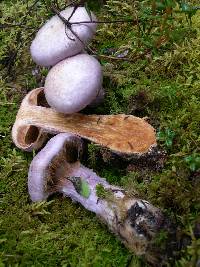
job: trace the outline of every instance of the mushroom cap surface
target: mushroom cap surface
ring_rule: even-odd
[[[30,165],[28,176],[28,190],[32,201],[38,201],[47,200],[48,196],[57,191],[57,185],[60,181],[55,179],[59,179],[62,174],[62,167],[64,168],[66,166],[66,162],[76,162],[81,154],[83,149],[83,143],[80,137],[72,134],[66,133],[62,133],[53,137],[46,145],[33,159]],[[70,172],[70,163],[68,167]],[[55,177],[59,174],[59,177]],[[61,169],[59,170],[60,165]],[[56,173],[57,170],[59,173]],[[66,174],[66,171],[63,172]]]
[[[65,59],[53,67],[49,72],[46,78],[45,84],[44,88],[46,99],[49,105],[57,111],[62,113],[71,114],[79,111],[83,109],[95,99],[102,87],[102,69],[100,63],[93,57],[86,54],[80,54],[73,57]]]
[[[81,52],[84,48],[84,44],[87,44],[92,38],[96,30],[96,23],[80,24],[72,25],[72,29],[78,36],[82,41],[78,40],[74,35],[66,26],[62,20],[56,15],[49,20],[41,27],[32,43],[30,48],[31,54],[33,61],[39,65],[44,66],[52,66],[56,64],[62,60],[66,58],[77,54]],[[87,12],[87,10],[83,7],[78,7],[73,15],[68,22],[74,22],[89,21],[91,20]],[[69,18],[74,8],[70,7],[60,12],[60,13],[65,19]],[[96,17],[91,12],[92,20],[96,20]],[[75,40],[69,40],[73,38]]]

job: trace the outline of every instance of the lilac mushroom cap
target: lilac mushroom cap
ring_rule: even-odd
[[[80,54],[73,57],[68,58],[62,61],[53,67],[48,74],[46,78],[44,89],[46,99],[49,105],[57,111],[62,113],[71,114],[77,112],[81,110],[91,103],[98,96],[99,92],[102,88],[102,82],[103,78],[101,65],[95,58],[89,55],[85,54]]]
[[[80,40],[69,30],[61,19],[56,15],[48,21],[42,27],[38,32],[30,47],[31,54],[33,61],[39,65],[44,66],[52,66],[56,64],[62,60],[66,58],[77,54],[81,52],[84,48],[84,44],[87,44],[92,38],[96,31],[96,23],[90,23],[84,24],[84,23],[72,25],[72,30],[76,33]],[[70,18],[69,22],[92,21],[87,11],[84,7],[78,7],[71,18]],[[69,7],[59,13],[67,20],[71,15],[73,11],[74,7]],[[92,20],[96,21],[96,18],[92,12],[91,14]]]
[[[73,174],[73,170],[78,167],[79,159],[83,152],[83,143],[82,139],[75,135],[64,133],[56,136],[52,138],[42,150],[36,155],[32,161],[29,169],[28,178],[28,188],[30,197],[32,201],[40,201],[45,200],[52,194],[59,190],[59,183],[61,187],[62,182],[62,178],[67,178],[62,176],[64,176]]]

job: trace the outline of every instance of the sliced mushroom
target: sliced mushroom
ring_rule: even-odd
[[[38,32],[36,36],[31,45],[30,49],[32,58],[38,65],[45,66],[52,66],[64,59],[75,55],[81,52],[84,48],[84,44],[87,44],[92,38],[96,30],[96,23],[91,23],[83,24],[85,23],[75,24],[71,26],[72,31],[68,28],[66,26],[62,20],[56,15],[49,20]],[[76,23],[84,21],[92,21],[87,11],[84,7],[78,7],[72,15],[74,9],[73,7],[69,7],[59,13],[59,14],[71,23],[77,22]],[[96,18],[92,12],[91,14],[92,20],[96,22]],[[73,31],[79,38],[79,39],[71,32]]]
[[[77,113],[69,115],[59,113],[52,109],[48,108],[48,104],[46,104],[43,92],[43,88],[37,88],[39,89],[32,90],[24,99],[18,112],[15,123],[12,130],[12,134],[13,140],[17,147],[26,150],[31,148],[30,143],[26,143],[26,131],[23,131],[24,127],[28,127],[34,129],[33,133],[37,132],[35,128],[38,128],[38,132],[55,134],[58,133],[68,132],[82,137],[109,149],[118,154],[123,155],[137,155],[139,156],[150,151],[152,147],[156,146],[155,129],[144,120],[135,116],[122,114],[118,115],[85,115]],[[38,139],[35,137],[39,136],[34,134],[32,139],[29,136],[29,140],[36,140],[35,145]],[[43,106],[38,106],[38,97]],[[37,143],[38,147],[42,143]]]
[[[79,111],[85,108],[85,107],[96,99],[102,87],[102,82],[103,78],[101,66],[99,62],[93,57],[87,54],[81,54],[68,58],[60,62],[53,67],[49,72],[46,78],[45,85],[45,94],[47,101],[51,107],[60,112],[67,114],[71,114]]]
[[[55,192],[59,192],[72,199],[80,203],[87,209],[95,213],[103,222],[107,224],[110,230],[118,236],[127,248],[139,255],[145,255],[151,261],[156,259],[152,254],[151,246],[152,242],[164,225],[164,217],[161,211],[146,201],[130,195],[121,188],[111,185],[104,179],[98,176],[96,173],[82,165],[79,160],[80,151],[82,151],[82,144],[81,139],[76,136],[68,134],[59,134],[50,140],[45,147],[35,157],[32,162],[29,170],[28,183],[29,193],[32,201],[39,201],[46,200],[48,196]]]
[[[28,152],[30,152],[34,150],[37,150],[42,147],[42,146],[47,139],[47,136],[48,132],[46,132],[41,128],[27,122],[24,123],[20,118],[19,120],[18,114],[21,118],[21,113],[23,114],[24,111],[28,105],[32,106],[40,106],[49,107],[44,96],[43,90],[39,89],[39,90],[34,91],[34,94],[30,93],[25,97],[22,103],[15,122],[12,129],[12,137],[14,142],[17,146],[19,148]]]

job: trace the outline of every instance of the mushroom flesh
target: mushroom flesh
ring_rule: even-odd
[[[91,141],[97,144],[110,149],[111,151],[127,158],[131,158],[133,156],[140,156],[151,151],[153,147],[156,147],[156,140],[155,129],[143,119],[130,115],[121,114],[115,115],[87,115],[76,113],[68,115],[57,112],[49,107],[44,96],[44,88],[37,88],[28,93],[22,102],[17,114],[15,123],[12,129],[12,138],[17,147],[24,150],[29,151],[34,148],[38,148],[42,145],[44,140],[40,139],[41,135],[48,133],[53,134],[67,132],[75,134]]]

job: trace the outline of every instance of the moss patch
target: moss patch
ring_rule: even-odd
[[[105,101],[99,108],[88,110],[92,113],[101,114],[113,114],[122,113],[131,114],[141,117],[147,117],[149,122],[156,128],[158,139],[159,148],[166,151],[164,169],[154,170],[134,162],[128,166],[112,165],[111,161],[103,162],[109,157],[102,149],[92,144],[89,145],[89,154],[85,164],[92,168],[111,183],[121,185],[129,190],[131,194],[136,194],[148,200],[165,211],[176,224],[181,241],[178,256],[172,266],[196,266],[200,257],[199,228],[200,196],[200,172],[199,168],[200,148],[200,117],[199,113],[200,101],[200,51],[199,10],[192,18],[192,25],[188,20],[188,16],[183,13],[174,13],[163,27],[163,36],[159,35],[161,30],[159,22],[152,22],[149,16],[150,1],[120,1],[108,0],[107,6],[89,1],[90,8],[96,9],[99,19],[113,20],[122,16],[128,18],[138,15],[143,16],[143,28],[138,31],[137,25],[125,24],[107,24],[100,26],[97,36],[92,44],[99,53],[109,56],[119,56],[126,52],[133,62],[129,62],[100,58],[104,71],[104,87],[106,91]],[[0,49],[1,78],[0,83],[0,160],[1,234],[0,240],[1,244],[0,253],[2,266],[120,266],[144,266],[144,262],[137,257],[130,254],[108,230],[105,226],[101,225],[93,214],[84,210],[81,206],[59,196],[52,197],[53,201],[37,204],[31,204],[27,192],[27,173],[29,165],[34,153],[24,153],[15,148],[11,140],[11,129],[21,100],[28,91],[42,85],[48,70],[35,65],[30,58],[29,48],[33,33],[48,17],[52,13],[46,10],[45,4],[40,0],[29,15],[25,17],[27,6],[26,1],[3,1],[0,5],[1,18],[0,23],[18,23],[23,19],[25,27],[21,29],[15,27],[3,29],[0,35],[1,40]],[[161,237],[158,241],[160,245],[165,238]],[[196,1],[191,1],[192,5],[198,5]],[[35,1],[28,1],[30,7]],[[151,28],[144,26],[151,22]]]

